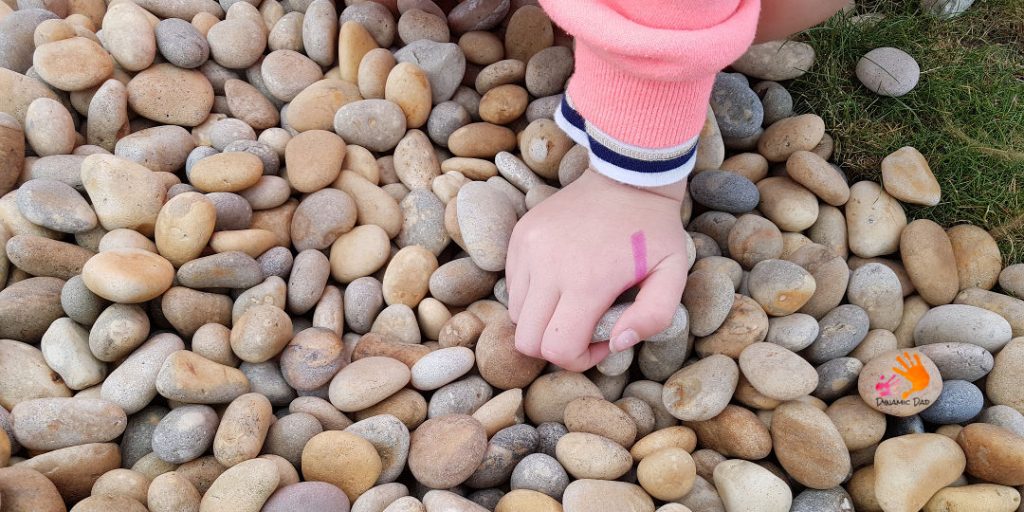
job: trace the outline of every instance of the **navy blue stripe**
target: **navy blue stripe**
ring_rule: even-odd
[[[630,171],[645,173],[660,173],[673,171],[683,166],[696,155],[697,144],[693,145],[689,151],[675,158],[664,160],[647,160],[635,158],[619,153],[604,145],[587,134],[591,151],[598,157],[612,165]],[[567,103],[567,97],[563,97],[561,104],[561,111],[563,116],[570,124],[583,132],[587,133],[585,119]]]
[[[586,133],[585,120],[577,111],[570,106],[566,100],[567,96],[563,96],[563,99],[561,103],[561,111],[566,120],[575,127]]]
[[[667,160],[643,160],[621,154],[605,146],[593,138],[588,136],[591,151],[599,158],[615,166],[626,170],[644,173],[659,173],[673,171],[685,165],[696,153],[696,144],[686,153],[678,157]]]

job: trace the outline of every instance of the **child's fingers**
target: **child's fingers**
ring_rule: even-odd
[[[573,371],[582,371],[588,369],[601,360],[591,362],[590,348],[593,331],[602,314],[610,305],[610,301],[595,303],[596,297],[575,293],[563,293],[544,333],[541,349],[541,353],[544,358],[565,369]]]
[[[508,294],[508,309],[511,320],[515,323],[518,322],[519,316],[528,293],[530,280],[528,273],[524,272],[518,272],[506,270],[506,287]]]
[[[544,332],[553,314],[559,299],[558,289],[538,283],[528,290],[516,323],[515,346],[519,352],[532,357],[541,357],[541,348]]]
[[[677,307],[680,303],[686,280],[687,265],[684,258],[678,255],[659,264],[642,283],[635,301],[623,314],[613,328],[611,335],[611,351],[621,351],[643,340],[654,336],[669,326]]]

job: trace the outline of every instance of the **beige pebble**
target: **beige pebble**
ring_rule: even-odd
[[[151,252],[135,249],[116,249],[96,254],[83,267],[82,276],[89,289],[98,295],[113,302],[132,303],[144,302],[159,296],[170,287],[174,277],[174,267],[168,260]]]
[[[127,86],[129,104],[134,111],[147,118],[156,121],[190,127],[198,126],[208,118],[214,102],[214,92],[209,80],[200,71],[180,69],[170,64],[157,64],[135,75]]]
[[[75,37],[44,44],[38,47],[33,54],[33,68],[46,83],[65,91],[77,91],[90,88],[100,84],[112,75],[114,60],[106,50],[97,43],[85,37]]]

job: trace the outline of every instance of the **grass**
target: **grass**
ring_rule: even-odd
[[[929,218],[945,226],[968,223],[984,227],[997,239],[1007,264],[1024,262],[1024,3],[1020,0],[978,0],[966,14],[951,20],[938,20],[919,12],[917,0],[859,2],[856,14],[877,12],[886,16],[876,23],[856,23],[847,16],[838,15],[824,25],[808,30],[802,38],[816,49],[817,57],[813,70],[789,84],[798,111],[818,113],[836,140],[836,159],[853,180],[865,179],[880,180],[880,159],[903,146],[914,146],[925,155],[942,187],[943,201],[934,208],[907,207],[910,218]],[[875,95],[860,84],[853,73],[857,62],[868,50],[885,46],[899,47],[916,58],[922,70],[920,83],[911,93],[899,98],[887,98]]]

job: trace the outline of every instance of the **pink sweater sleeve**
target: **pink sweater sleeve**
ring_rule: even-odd
[[[692,169],[697,135],[701,130],[716,73],[743,54],[754,39],[760,8],[760,0],[539,0],[542,6],[556,24],[575,37],[576,68],[567,88],[567,96],[556,118],[573,139],[590,147],[592,167],[619,181],[642,186],[658,186],[681,180]]]

